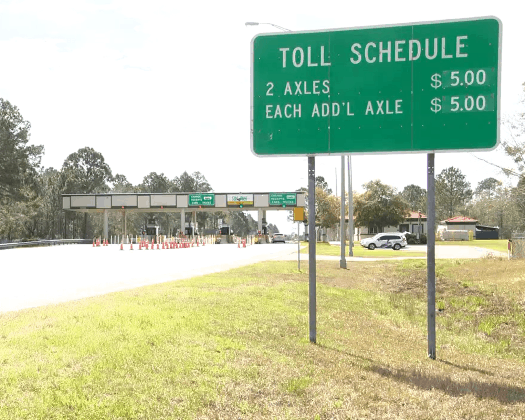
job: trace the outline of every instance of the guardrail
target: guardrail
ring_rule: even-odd
[[[93,240],[87,239],[55,239],[53,240],[40,240],[24,242],[4,243],[0,243],[0,250],[5,249],[10,249],[24,247],[52,246],[62,245],[77,244],[91,244]]]

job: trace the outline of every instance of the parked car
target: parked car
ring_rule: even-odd
[[[407,242],[404,234],[397,232],[390,232],[386,233],[381,233],[377,234],[373,237],[361,240],[360,245],[373,251],[376,248],[391,248],[395,250],[398,250],[407,245]]]
[[[285,238],[284,234],[280,233],[275,233],[272,238],[272,243],[280,242],[285,243]]]

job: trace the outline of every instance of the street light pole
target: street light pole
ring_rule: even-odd
[[[251,22],[250,22],[246,22],[245,25],[248,26],[268,25],[270,25],[279,29],[283,31],[290,31],[291,33],[291,30],[280,26],[272,23]]]
[[[315,229],[315,155],[313,156],[308,156],[308,232],[309,264],[309,334],[310,342],[314,344],[317,342],[316,305],[316,241],[317,239]],[[281,30],[291,32],[293,31],[271,23],[245,22],[245,26],[255,26],[261,24],[267,24],[275,27]]]

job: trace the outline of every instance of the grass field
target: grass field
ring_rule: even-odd
[[[353,252],[354,256],[368,258],[391,258],[403,256],[418,257],[426,256],[426,252],[411,251],[410,254],[404,253],[390,249],[376,249],[372,251],[363,247],[357,243],[354,245]],[[449,246],[454,245],[480,247],[500,252],[507,253],[507,248],[508,240],[485,240],[463,241],[437,241],[436,246]],[[340,246],[336,245],[331,245],[325,242],[318,242],[316,245],[316,255],[323,255],[340,256]],[[308,253],[308,242],[301,242],[301,253]],[[346,254],[348,254],[348,243],[347,241],[346,250]]]
[[[398,419],[516,419],[525,417],[525,268],[522,262],[499,259],[437,261],[437,361],[427,359],[426,320],[426,266],[424,260],[362,262],[342,271],[334,261],[317,262],[317,345],[308,341],[308,273],[296,271],[295,261],[262,263],[208,276],[152,286],[59,305],[0,314],[0,419],[345,419],[349,418]]]
[[[507,252],[508,243],[508,239],[500,239],[498,240],[484,240],[462,241],[437,241],[435,245],[445,245],[443,246],[451,245],[472,246],[484,248],[493,250],[505,253]]]
[[[391,258],[407,256],[414,257],[422,257],[426,256],[426,252],[410,252],[410,254],[403,253],[403,251],[395,251],[391,249],[376,249],[372,251],[357,244],[353,248],[353,256],[357,257],[372,258]],[[340,245],[334,245],[324,242],[318,242],[316,245],[316,255],[340,256],[341,250]],[[301,242],[301,253],[305,254],[309,254],[308,246],[308,242]],[[346,256],[348,254],[348,245],[345,249]]]

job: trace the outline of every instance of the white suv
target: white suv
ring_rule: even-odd
[[[276,233],[273,235],[272,242],[273,243],[280,242],[285,243],[285,238],[284,234],[280,233]]]
[[[373,250],[376,248],[391,248],[395,250],[398,250],[407,245],[407,242],[404,234],[396,232],[389,232],[385,233],[380,233],[371,238],[362,239],[360,243],[363,247]]]

